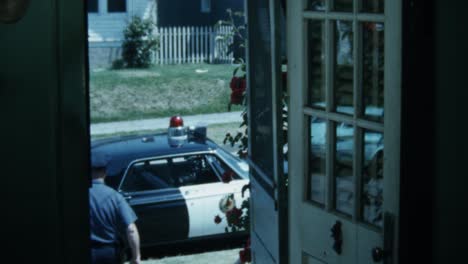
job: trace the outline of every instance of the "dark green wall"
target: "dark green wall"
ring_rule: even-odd
[[[453,1],[437,0],[435,7],[435,57],[436,113],[435,117],[436,131],[435,151],[436,165],[435,169],[436,175],[434,186],[434,209],[433,214],[434,224],[433,243],[434,249],[433,256],[436,263],[461,263],[466,262],[465,258],[468,251],[468,184],[467,125],[467,76],[468,48],[467,33],[468,17],[466,13],[468,5],[465,1]]]
[[[464,14],[468,8],[466,1],[425,0],[404,1],[403,56],[402,74],[403,78],[402,145],[401,162],[402,166],[401,183],[400,263],[464,263],[468,249],[468,173],[466,168],[467,160],[467,140],[466,109],[467,73],[467,34],[468,16]]]
[[[16,24],[0,24],[0,75],[1,151],[2,155],[1,186],[3,201],[1,202],[2,222],[1,234],[4,245],[2,251],[18,263],[86,263],[87,257],[88,220],[87,213],[88,162],[87,147],[88,136],[84,62],[85,48],[84,11],[82,1],[45,0],[33,1],[25,17]]]

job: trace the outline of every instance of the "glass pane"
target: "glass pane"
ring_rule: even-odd
[[[307,3],[306,10],[313,11],[325,11],[325,5],[324,0],[308,0]]]
[[[87,4],[88,2],[87,8],[88,6],[88,12],[93,13],[99,12],[98,11],[98,0],[88,0],[88,1]]]
[[[309,104],[310,106],[320,108],[325,108],[326,104],[325,70],[325,55],[324,57],[325,47],[324,28],[325,22],[312,20],[308,22],[308,68]]]
[[[353,173],[354,147],[354,126],[343,123],[337,123],[335,133],[336,133],[335,156],[334,166],[335,186],[335,207],[337,211],[344,213],[352,216],[354,200],[354,182]]]
[[[362,0],[362,11],[368,13],[383,13],[384,11],[384,0]]]
[[[273,144],[274,140],[272,130],[272,100],[271,53],[269,5],[269,1],[248,1],[249,9],[251,13],[248,18],[254,21],[249,21],[249,34],[250,58],[249,71],[251,83],[251,97],[249,98],[251,107],[251,120],[252,127],[249,128],[249,134],[252,144],[250,157],[257,166],[262,169],[265,174],[273,179]]]
[[[325,193],[326,161],[326,151],[327,143],[326,136],[327,124],[325,120],[313,117],[310,120],[310,134],[309,157],[308,174],[309,178],[308,199],[316,202],[321,204],[325,204]]]
[[[108,0],[108,12],[126,12],[126,0]]]
[[[344,12],[353,12],[353,0],[335,0],[334,3],[334,9],[335,11]]]
[[[377,226],[382,227],[383,222],[382,215],[383,193],[383,133],[366,130],[364,132],[364,143],[362,179],[362,202],[361,200],[362,208],[362,217],[363,221]]]
[[[195,163],[192,169],[193,172],[197,178],[197,182],[198,184],[214,182],[220,180],[226,183],[232,180],[242,179],[234,170],[224,163],[221,159],[216,156],[212,155],[206,155],[206,159],[213,169],[214,169],[217,174],[211,175],[212,170],[207,170],[203,161]]]
[[[338,21],[336,23],[334,38],[335,43],[334,48],[335,65],[334,66],[334,81],[335,103],[337,112],[344,113],[352,115],[354,113],[353,98],[353,74],[354,70],[353,47],[353,25],[351,21]]]
[[[121,189],[126,192],[132,192],[147,191],[178,187],[178,183],[175,177],[171,174],[169,164],[165,158],[160,160],[148,160],[134,163],[128,171],[124,179]]]
[[[363,63],[362,77],[363,91],[363,103],[365,111],[364,114],[365,118],[375,121],[383,122],[384,106],[384,25],[381,23],[369,23],[363,23]]]

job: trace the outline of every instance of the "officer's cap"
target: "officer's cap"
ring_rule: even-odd
[[[105,153],[101,152],[92,152],[91,155],[91,164],[92,168],[105,168],[107,165],[109,161],[109,158]]]

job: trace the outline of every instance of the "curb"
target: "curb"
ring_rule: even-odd
[[[160,118],[137,120],[130,121],[108,122],[91,124],[90,129],[91,135],[96,135],[109,134],[123,132],[132,132],[146,130],[151,130],[164,129],[168,127],[169,117],[163,117],[165,118]],[[242,122],[241,110],[236,112],[231,112],[207,114],[194,115],[190,116],[183,116],[185,126],[205,125],[216,124],[222,124],[236,122]]]

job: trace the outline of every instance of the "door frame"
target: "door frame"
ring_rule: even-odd
[[[283,155],[282,116],[282,104],[281,45],[281,24],[281,5],[284,0],[267,0],[269,9],[268,13],[270,20],[269,34],[271,54],[271,69],[264,69],[271,72],[271,87],[269,91],[265,88],[266,92],[271,92],[271,101],[272,139],[272,144],[273,153],[267,153],[273,156],[273,167],[272,171],[273,177],[269,177],[265,171],[254,163],[251,158],[252,152],[252,125],[254,121],[252,117],[251,100],[248,103],[247,114],[249,118],[248,123],[249,132],[248,143],[249,148],[248,153],[248,162],[250,166],[250,186],[251,190],[250,194],[251,226],[252,255],[255,262],[256,253],[278,263],[287,263],[288,255],[288,238],[287,193],[287,188],[284,173]],[[253,76],[255,72],[251,67],[247,67],[247,90],[248,98],[253,98]],[[275,225],[275,230],[267,230],[264,225],[259,230],[259,234],[255,233],[256,227],[255,223],[266,221]],[[248,21],[253,21],[253,13],[249,12],[249,7],[253,1],[245,0],[246,19],[247,25],[250,25]],[[248,65],[251,65],[252,54],[253,50],[247,45],[246,57]],[[248,35],[253,35],[252,27],[248,26]],[[256,209],[262,210],[261,213],[255,213]],[[252,171],[255,171],[256,176],[253,176]],[[260,237],[265,235],[269,237]]]

